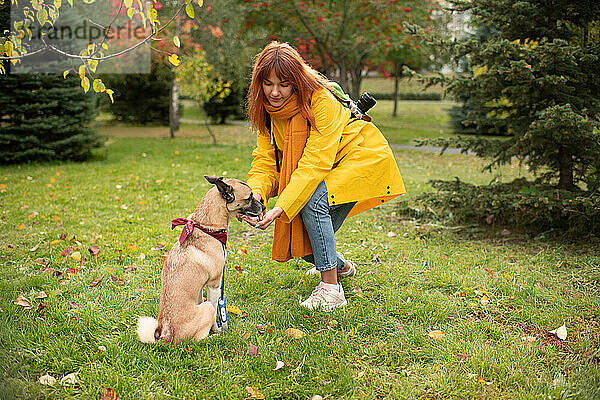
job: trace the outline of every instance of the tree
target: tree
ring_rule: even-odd
[[[444,82],[448,85],[448,91],[458,98],[469,99],[479,105],[468,112],[468,120],[479,126],[486,124],[500,132],[504,130],[510,135],[505,139],[492,139],[479,136],[432,140],[427,143],[460,148],[491,160],[487,168],[511,162],[513,157],[518,158],[543,180],[555,183],[559,188],[571,190],[600,170],[600,135],[599,131],[600,105],[600,40],[598,34],[600,18],[600,3],[592,0],[569,1],[565,0],[483,0],[461,1],[451,0],[455,11],[471,13],[474,22],[479,25],[489,25],[494,33],[484,42],[475,37],[463,42],[435,42],[453,53],[457,61],[467,55],[471,73],[461,73],[450,79],[441,77],[429,80],[429,83]]]
[[[27,0],[23,2],[11,1],[11,6],[17,10],[13,14],[18,16],[0,36],[0,61],[9,61],[14,64],[49,53],[72,61],[71,68],[64,70],[63,77],[72,72],[79,75],[82,89],[86,92],[92,87],[94,92],[106,93],[113,102],[113,91],[105,87],[101,79],[95,77],[99,63],[131,53],[135,50],[144,46],[151,47],[151,40],[156,40],[161,32],[184,11],[192,20],[195,16],[195,9],[192,0],[183,0],[178,3],[177,11],[164,24],[159,21],[157,8],[160,8],[160,3],[128,0],[114,0],[107,2],[84,1],[87,5],[96,4],[102,12],[92,11],[84,15],[83,25],[76,28],[83,28],[85,39],[89,41],[77,54],[59,47],[51,40],[71,30],[57,30],[56,25],[60,15],[70,9],[62,1],[46,2],[38,0]],[[124,19],[126,25],[130,28],[130,21],[139,21],[139,25],[125,31],[131,35],[132,30],[134,35],[138,39],[138,28],[141,29],[139,40],[132,44],[111,53],[109,45],[114,38],[118,44],[123,26],[119,26],[116,22],[119,18]],[[168,61],[176,67],[179,63],[178,54],[169,54]],[[6,73],[6,63],[0,63],[0,74]],[[92,20],[91,16],[101,18],[104,23]],[[69,6],[73,8],[73,0],[67,0]],[[92,36],[92,28],[100,33]],[[201,0],[196,0],[199,6],[203,5]],[[0,2],[0,7],[8,6]]]
[[[95,116],[94,97],[86,96],[80,89],[80,81],[72,77],[65,79],[61,76],[41,74],[29,74],[25,75],[0,75],[1,90],[0,95],[0,163],[4,164],[34,161],[63,160],[81,161],[91,157],[93,149],[102,146],[103,140],[88,126]]]
[[[362,80],[370,65],[369,60],[381,60],[388,51],[395,48],[400,49],[410,35],[403,30],[403,22],[409,22],[422,26],[426,29],[432,24],[431,12],[438,3],[434,0],[401,0],[383,1],[373,0],[353,1],[345,0],[311,1],[284,0],[272,2],[261,1],[247,4],[246,29],[270,33],[266,40],[280,39],[295,45],[313,64],[330,77],[339,77],[339,83],[354,99],[358,98]]]

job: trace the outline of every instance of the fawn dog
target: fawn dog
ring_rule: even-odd
[[[265,206],[255,198],[249,186],[240,180],[219,177],[205,176],[208,182],[214,185],[206,194],[189,217],[173,220],[173,225],[185,225],[181,236],[167,255],[161,274],[161,290],[158,320],[151,317],[139,317],[137,331],[139,340],[144,343],[152,343],[158,341],[177,343],[190,337],[199,340],[207,337],[211,328],[217,332],[216,309],[221,287],[221,282],[225,260],[223,234],[226,241],[226,233],[231,217],[238,213],[253,217],[257,217],[265,210]],[[207,286],[207,301],[203,302],[202,289]]]

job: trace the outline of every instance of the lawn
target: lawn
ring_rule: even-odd
[[[0,171],[1,222],[0,227],[0,398],[36,398],[82,399],[99,398],[104,388],[113,388],[121,399],[239,399],[263,395],[268,399],[308,399],[317,394],[330,399],[567,399],[592,399],[600,397],[600,262],[597,239],[573,243],[529,239],[525,234],[470,226],[450,227],[404,220],[396,214],[399,205],[430,189],[426,181],[435,178],[460,179],[485,184],[494,179],[508,180],[526,173],[515,164],[491,173],[479,173],[483,163],[474,157],[394,150],[409,193],[383,206],[349,219],[337,235],[339,250],[357,263],[359,275],[342,281],[349,305],[331,313],[305,311],[297,304],[310,293],[318,278],[304,275],[308,265],[300,260],[279,264],[269,259],[272,230],[256,231],[234,220],[231,224],[226,279],[227,304],[237,306],[244,315],[230,314],[230,330],[200,342],[187,341],[179,345],[142,345],[134,335],[138,315],[157,315],[160,287],[161,254],[175,242],[181,230],[170,230],[170,219],[188,215],[209,187],[203,174],[246,178],[250,160],[252,137],[247,127],[231,125],[218,127],[220,145],[213,147],[202,125],[184,124],[178,138],[171,141],[166,127],[134,128],[107,125],[101,129],[110,135],[106,158],[86,163],[37,164],[3,167]],[[444,123],[443,104],[424,109],[407,109],[396,119],[374,112],[391,142],[404,143],[417,136],[420,121],[431,121],[423,136],[435,137]],[[75,372],[74,384],[41,385],[38,379],[47,373],[59,380]],[[568,334],[564,341],[547,332],[565,324]],[[298,340],[285,333],[291,327],[307,334]],[[21,295],[32,307],[14,304]],[[259,348],[256,357],[249,354],[249,343]],[[98,246],[97,260],[87,249]],[[278,360],[284,362],[283,368],[273,371]]]

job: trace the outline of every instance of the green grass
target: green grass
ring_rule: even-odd
[[[2,215],[0,229],[0,398],[98,398],[104,387],[114,388],[120,399],[248,398],[247,386],[253,386],[268,399],[306,399],[318,394],[331,399],[372,398],[391,399],[591,399],[600,397],[600,310],[600,259],[597,254],[598,242],[562,243],[470,227],[446,227],[403,220],[396,215],[398,205],[425,191],[428,179],[458,177],[469,182],[487,183],[493,179],[509,180],[523,173],[516,164],[486,175],[479,172],[484,163],[474,157],[394,150],[409,194],[346,221],[337,236],[339,250],[357,263],[359,274],[343,282],[349,306],[331,313],[307,312],[297,304],[311,292],[318,278],[303,274],[309,265],[299,260],[281,264],[270,260],[271,230],[257,231],[232,220],[226,278],[226,300],[248,314],[244,318],[230,314],[230,331],[200,342],[187,341],[179,345],[140,345],[134,331],[138,315],[158,315],[161,261],[157,244],[169,248],[179,236],[179,230],[170,231],[170,219],[188,215],[209,187],[202,175],[209,174],[246,178],[251,156],[251,136],[246,127],[228,125],[219,129],[221,145],[214,147],[200,125],[183,125],[189,132],[171,141],[166,127],[139,128],[136,138],[127,126],[103,127],[111,134],[106,159],[86,163],[38,164],[4,167],[0,171]],[[424,135],[435,135],[439,125],[437,108],[431,114],[406,108],[395,129],[391,118],[376,114],[389,137],[418,136],[411,129],[428,119],[435,128],[423,128]],[[42,386],[37,379],[47,373],[58,378],[78,372],[77,386]],[[61,281],[43,271],[50,267],[65,272],[69,267],[81,270]],[[570,336],[563,342],[547,332],[565,323]],[[60,253],[70,245],[84,257],[82,264]],[[287,328],[301,329],[308,336],[296,340],[285,334]],[[21,294],[34,304],[31,311],[13,303]],[[97,261],[87,252],[95,237],[100,250]],[[41,290],[48,294],[46,307],[37,311],[43,300],[34,299]],[[433,329],[446,334],[440,341],[426,336]],[[248,343],[258,346],[257,357],[248,356]],[[287,363],[281,370],[272,371],[277,359]],[[255,326],[259,324],[274,331],[261,334]],[[532,344],[522,340],[525,335],[537,338]],[[98,277],[104,277],[97,286],[89,286]],[[484,291],[490,302],[482,305]],[[125,283],[113,282],[111,274]]]
[[[382,93],[393,93],[394,89],[394,78],[388,79],[381,77],[371,77],[363,80],[361,84],[361,92]],[[424,90],[424,85],[420,83],[415,79],[404,78],[399,81],[398,91],[404,93],[418,93],[422,92],[429,93],[443,93],[443,88],[437,86],[433,86]]]

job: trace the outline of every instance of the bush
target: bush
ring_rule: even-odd
[[[234,85],[225,91],[215,93],[204,105],[204,109],[210,119],[215,123],[224,124],[227,117],[232,116],[237,119],[244,119],[244,98],[241,90]]]
[[[536,233],[555,230],[575,235],[590,234],[600,235],[600,193],[580,191],[576,192],[558,189],[548,186],[536,185],[521,178],[509,183],[499,183],[486,186],[480,186],[462,182],[457,177],[456,181],[430,181],[437,192],[425,193],[417,198],[417,203],[425,207],[424,209],[404,207],[401,212],[406,215],[421,218],[442,218],[455,223],[475,222],[481,224],[507,226]]]
[[[67,160],[82,161],[92,156],[92,149],[102,146],[103,140],[89,125],[96,115],[95,100],[92,94],[85,94],[80,86],[80,80],[69,75],[65,80],[61,75],[41,74],[9,74],[0,76],[2,88],[0,92],[0,163],[5,164],[34,161]]]
[[[170,95],[174,74],[169,67],[161,64],[153,63],[150,74],[106,74],[101,77],[106,85],[115,91],[114,96],[115,102],[111,103],[105,99],[102,99],[102,108],[113,114],[116,119],[127,123],[138,124],[158,123],[162,125],[169,125]],[[181,116],[181,105],[179,108]]]

